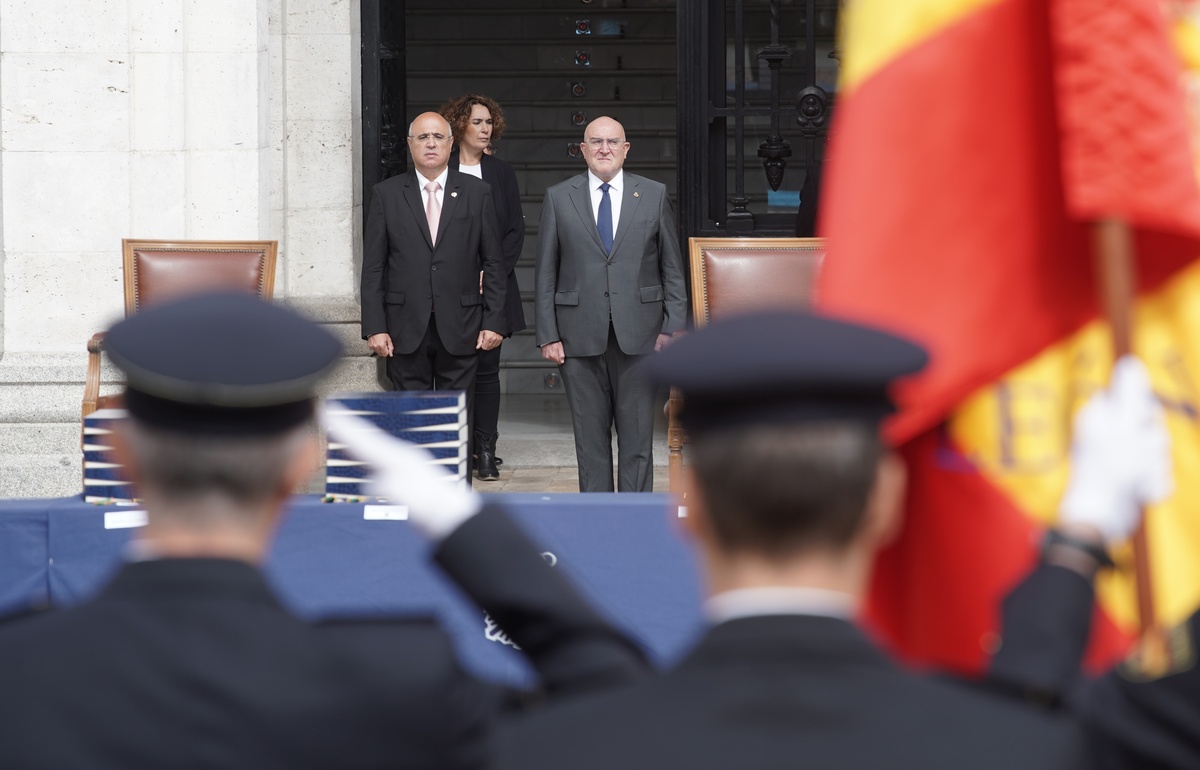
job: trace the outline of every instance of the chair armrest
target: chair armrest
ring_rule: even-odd
[[[669,484],[669,491],[682,494],[683,447],[687,440],[686,434],[678,416],[683,402],[681,394],[676,388],[672,388],[667,404],[668,427],[667,431]]]
[[[105,334],[101,332],[93,335],[87,343],[88,359],[85,381],[85,386],[81,417],[85,417],[96,410],[100,386],[101,355]]]

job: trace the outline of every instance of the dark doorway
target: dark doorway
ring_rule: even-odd
[[[696,0],[679,4],[679,62],[680,214],[688,236],[754,235],[769,236],[811,235],[811,220],[838,75],[835,40],[839,0]],[[801,192],[807,202],[801,210]]]
[[[405,137],[408,120],[465,92],[481,93],[496,99],[504,110],[507,127],[495,150],[517,170],[527,228],[524,252],[516,270],[528,320],[533,321],[533,256],[544,189],[586,169],[579,148],[585,124],[605,114],[622,122],[631,145],[627,168],[677,189],[678,150],[676,104],[676,2],[667,0],[360,0],[362,15],[364,206],[372,185],[407,168]],[[544,392],[558,383],[554,366],[540,357],[529,330],[506,342],[502,351],[506,392]]]

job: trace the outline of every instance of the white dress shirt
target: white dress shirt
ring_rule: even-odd
[[[610,188],[609,193],[612,211],[613,237],[614,242],[619,221],[622,197],[621,192],[623,188],[623,169],[609,182]],[[599,186],[604,183],[589,169],[588,176],[591,198],[593,221],[598,221],[598,213],[603,194]]]
[[[460,172],[474,176],[482,180],[482,164],[467,165],[460,162],[459,169]]]
[[[707,620],[713,625],[740,618],[773,615],[797,615],[820,616],[850,620],[856,615],[856,601],[851,595],[838,591],[814,588],[790,587],[764,587],[734,590],[720,593],[709,598],[703,605],[703,613]]]

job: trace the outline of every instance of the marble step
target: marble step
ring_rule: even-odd
[[[418,102],[440,103],[453,95],[470,92],[485,93],[502,104],[518,101],[551,100],[568,102],[573,99],[572,89],[574,84],[584,78],[589,93],[604,99],[644,101],[651,100],[676,101],[676,74],[673,66],[669,68],[637,71],[590,68],[563,68],[559,71],[537,72],[522,72],[518,78],[513,73],[488,70],[451,70],[436,72],[410,72],[407,84],[407,99]]]
[[[585,36],[559,41],[549,40],[507,39],[499,38],[473,44],[469,41],[423,41],[409,39],[405,52],[410,74],[459,70],[465,61],[477,60],[484,53],[490,71],[533,72],[600,69],[619,71],[664,70],[676,67],[676,50],[674,37],[639,40]]]
[[[677,0],[586,0],[586,5],[573,4],[573,9],[564,7],[562,0],[506,0],[502,6],[494,0],[455,0],[454,7],[462,16],[492,13],[498,13],[501,6],[511,15],[555,14],[570,15],[582,9],[594,13],[602,12],[641,13],[674,13]],[[445,17],[446,5],[445,0],[408,0],[405,8],[410,15],[424,13],[440,17]]]
[[[82,455],[77,451],[69,453],[10,454],[0,453],[0,498],[19,498],[62,497],[81,494],[82,490]],[[6,430],[8,426],[0,425],[0,430]]]
[[[591,41],[608,38],[635,40],[675,36],[677,29],[673,3],[663,3],[659,8],[611,8],[579,6],[574,8],[514,8],[512,3],[492,3],[467,13],[446,16],[443,11],[413,8],[410,2],[405,31],[410,40],[437,41],[496,40],[498,31],[523,38]]]

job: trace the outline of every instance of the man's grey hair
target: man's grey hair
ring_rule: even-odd
[[[310,422],[281,434],[241,437],[190,435],[157,429],[130,418],[123,427],[132,462],[138,469],[142,496],[156,500],[160,508],[155,514],[170,515],[175,512],[199,515],[206,511],[235,515],[259,507],[280,491],[290,467],[315,429]]]

